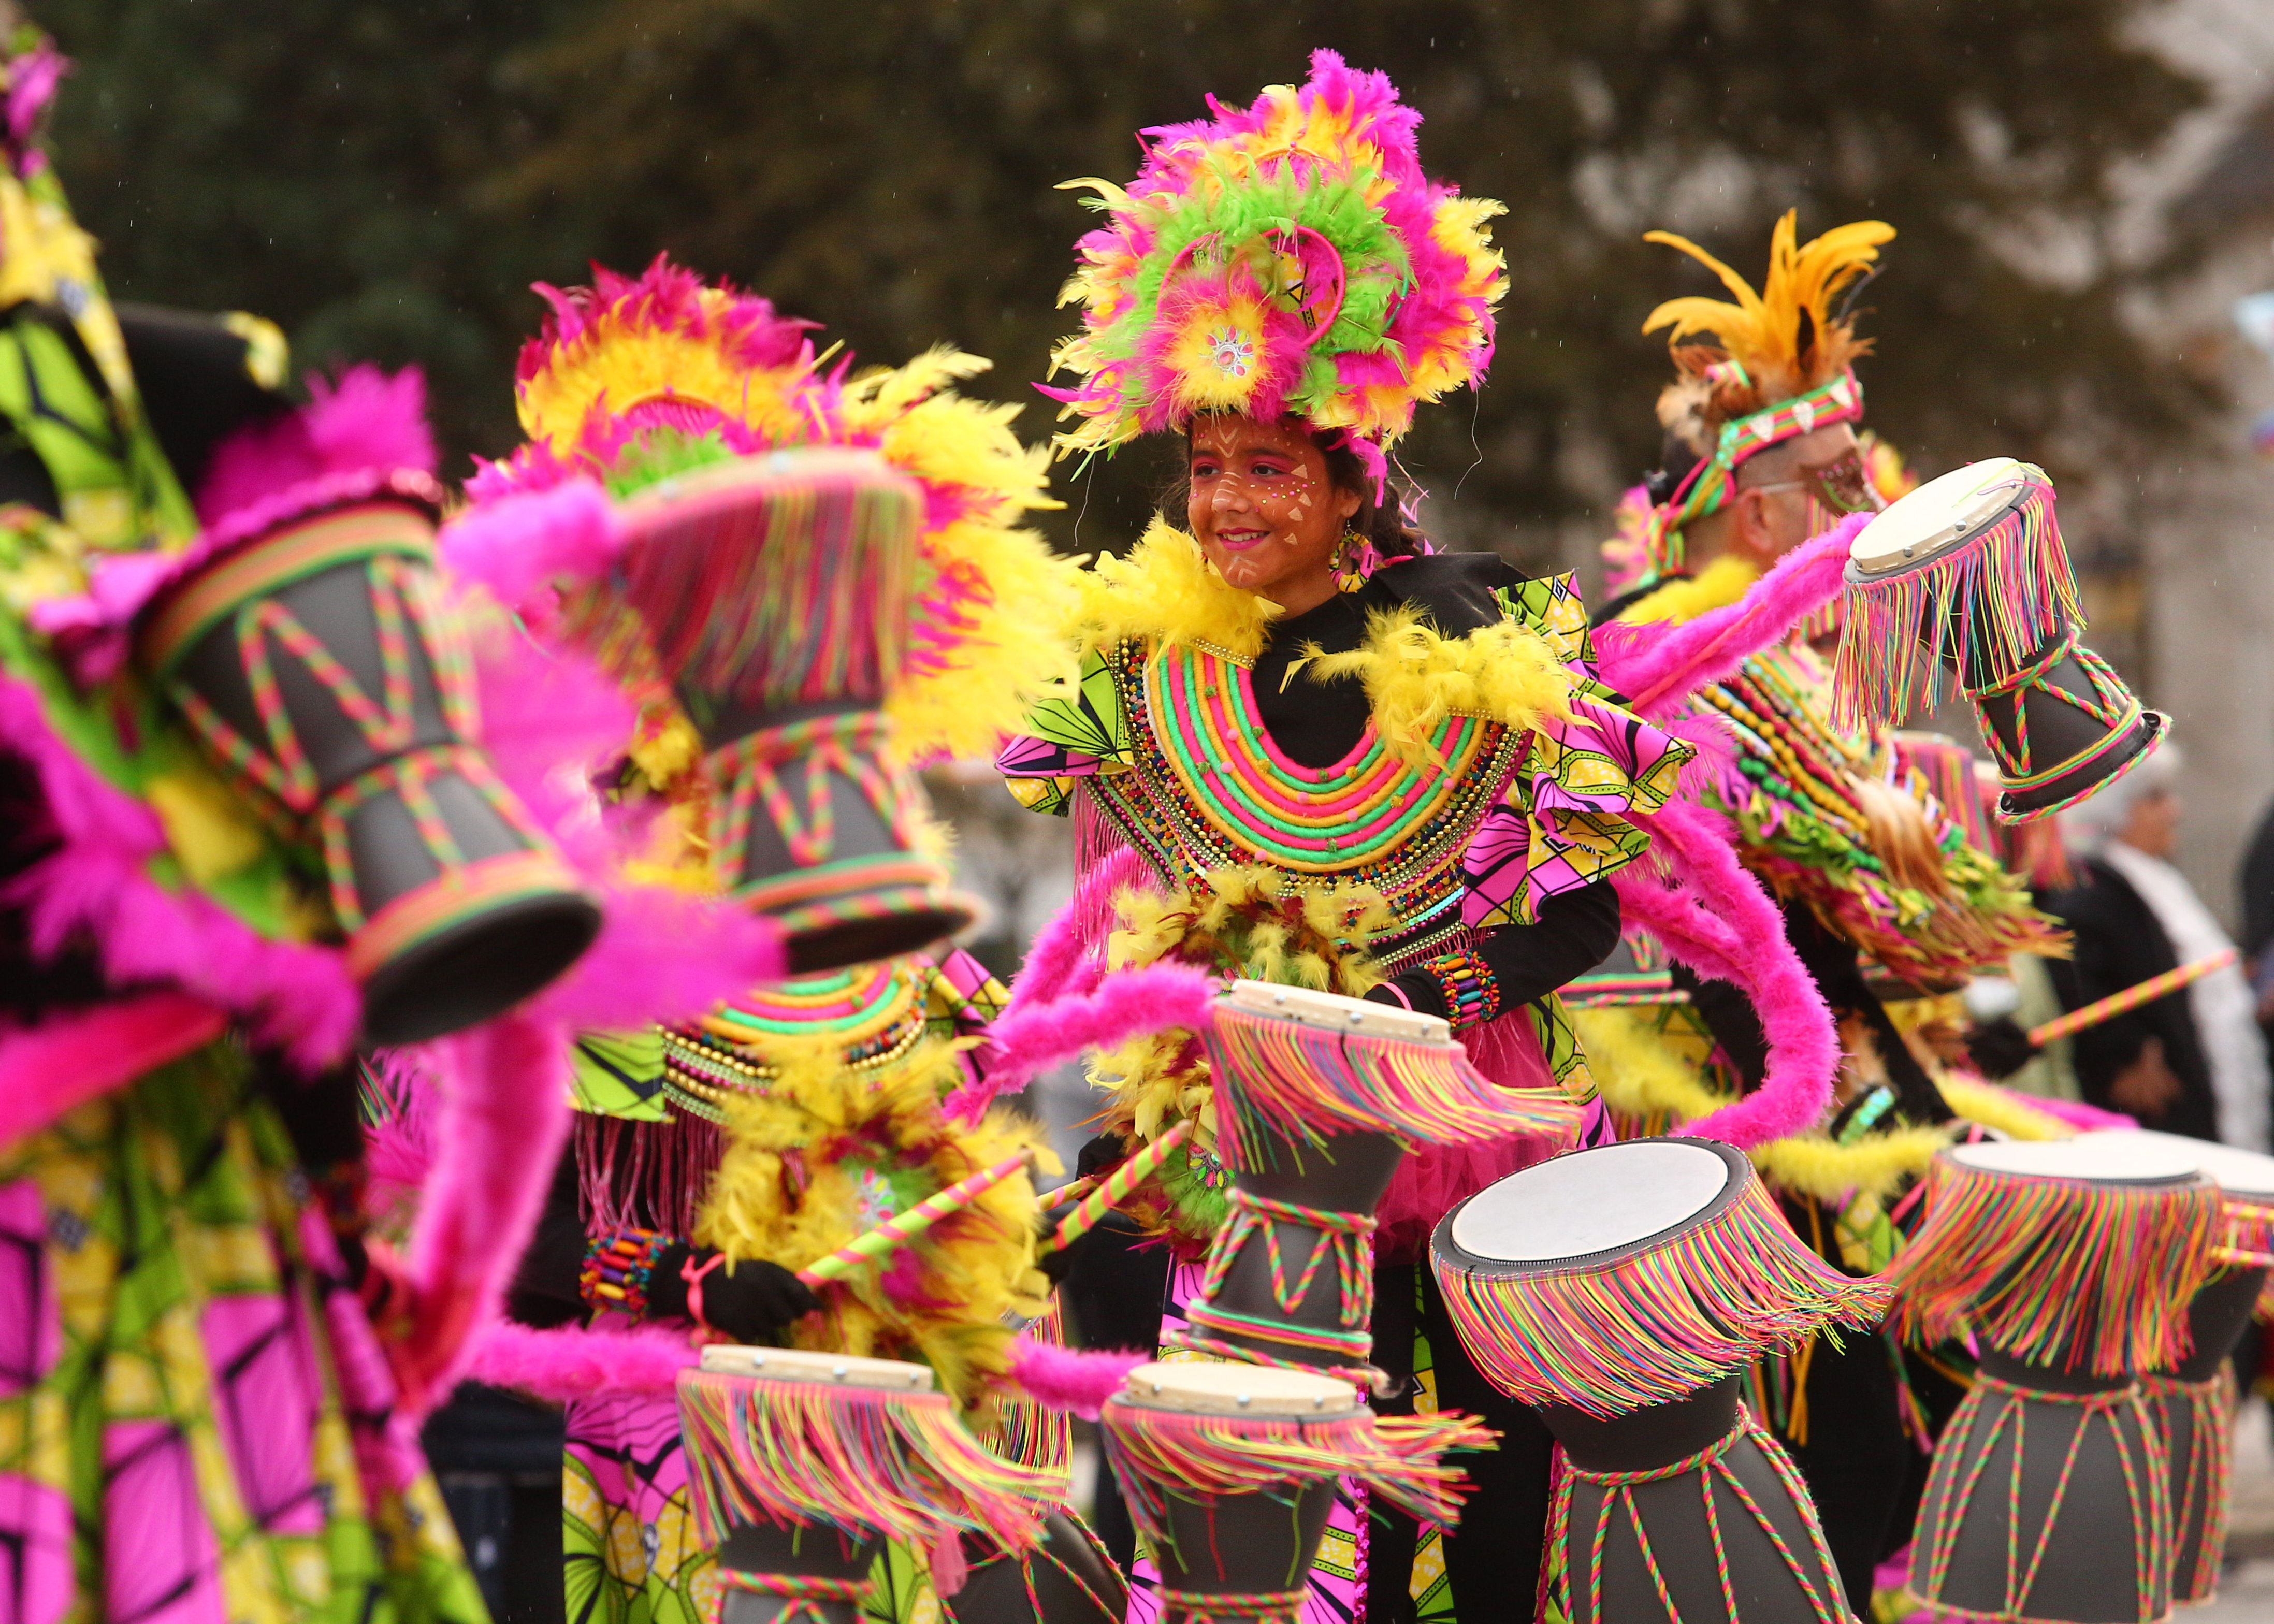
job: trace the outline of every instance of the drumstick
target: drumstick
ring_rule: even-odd
[[[2236,963],[2240,953],[2232,946],[2207,957],[2153,977],[2028,1030],[2027,1036],[2032,1046],[2041,1048],[2060,1038],[2123,1014]]]
[[[1060,1222],[1044,1252],[1063,1251],[1095,1227],[1106,1214],[1141,1183],[1154,1173],[1190,1133],[1191,1121],[1181,1121],[1111,1172]]]
[[[924,1233],[940,1219],[972,1203],[983,1192],[1024,1168],[1028,1157],[1023,1150],[954,1184],[900,1214],[860,1235],[837,1251],[797,1271],[797,1278],[810,1288],[841,1278],[862,1264],[884,1257]]]

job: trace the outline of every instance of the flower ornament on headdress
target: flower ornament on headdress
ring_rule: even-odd
[[[1658,512],[1650,535],[1641,539],[1651,555],[1650,575],[1678,566],[1682,527],[1727,505],[1735,494],[1735,470],[1752,455],[1815,428],[1861,419],[1864,396],[1851,364],[1871,348],[1834,302],[1872,267],[1894,229],[1882,222],[1865,221],[1838,227],[1802,245],[1796,243],[1796,210],[1788,210],[1773,229],[1768,272],[1758,292],[1733,269],[1686,238],[1664,231],[1649,232],[1645,240],[1673,246],[1711,268],[1736,297],[1736,303],[1694,296],[1666,301],[1652,312],[1642,327],[1645,334],[1665,328],[1679,377],[1660,395],[1658,409],[1662,425],[1701,458]]]
[[[1344,431],[1352,447],[1379,471],[1383,448],[1409,427],[1415,405],[1479,380],[1489,362],[1505,269],[1486,226],[1501,204],[1462,196],[1421,172],[1415,139],[1420,119],[1384,74],[1352,71],[1335,52],[1321,49],[1305,86],[1269,87],[1245,110],[1209,101],[1214,118],[1147,130],[1147,157],[1127,189],[1093,177],[1065,184],[1094,190],[1110,222],[1080,240],[1081,264],[1061,298],[1084,306],[1083,330],[1056,350],[1051,365],[1083,379],[1076,388],[1044,388],[1079,425],[1056,437],[1061,453],[1107,451],[1145,432],[1181,428],[1201,412],[1236,412],[1265,420],[1294,414],[1316,430]]]

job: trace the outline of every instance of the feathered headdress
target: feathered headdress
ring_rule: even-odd
[[[1644,334],[1666,328],[1678,378],[1660,394],[1657,415],[1668,432],[1700,459],[1654,515],[1643,540],[1650,575],[1678,562],[1682,529],[1731,500],[1736,468],[1760,451],[1826,425],[1861,419],[1864,396],[1851,364],[1871,348],[1833,304],[1879,260],[1879,246],[1894,237],[1894,228],[1878,221],[1851,222],[1797,245],[1796,208],[1781,216],[1773,232],[1768,272],[1758,292],[1731,267],[1682,236],[1650,231],[1644,240],[1671,245],[1710,267],[1736,297],[1736,303],[1693,296],[1662,302],[1645,320]]]
[[[1491,245],[1487,222],[1503,207],[1429,180],[1417,161],[1418,112],[1403,104],[1386,74],[1352,71],[1335,51],[1318,50],[1304,86],[1269,86],[1245,110],[1209,102],[1214,118],[1147,130],[1147,157],[1127,190],[1096,177],[1065,184],[1092,190],[1111,222],[1080,239],[1081,265],[1060,300],[1084,305],[1083,331],[1058,348],[1051,366],[1082,377],[1077,388],[1046,390],[1080,425],[1056,437],[1061,452],[1108,450],[1143,432],[1182,427],[1196,414],[1223,410],[1269,419],[1293,413],[1318,430],[1342,430],[1369,462],[1410,425],[1415,404],[1477,381],[1489,362],[1505,264]]]
[[[478,504],[591,477],[621,493],[700,462],[796,445],[870,448],[922,487],[924,503],[908,650],[885,702],[899,754],[909,759],[988,753],[1056,678],[1057,632],[1077,591],[1072,571],[1021,521],[1028,512],[1050,507],[1045,454],[1022,446],[1009,425],[1020,409],[960,399],[948,386],[987,369],[990,362],[941,347],[897,368],[852,372],[849,357],[826,367],[808,337],[814,324],[781,316],[767,300],[697,276],[660,256],[636,280],[596,267],[590,289],[538,288],[553,309],[540,334],[523,348],[518,370],[517,404],[530,442],[501,462],[484,464],[467,487]],[[635,752],[660,763],[687,752],[666,748]]]

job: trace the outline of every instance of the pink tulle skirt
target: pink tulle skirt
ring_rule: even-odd
[[[1510,1174],[1543,1160],[1566,1147],[1540,1136],[1514,1135],[1482,1143],[1420,1147],[1403,1158],[1379,1209],[1374,1256],[1383,1263],[1411,1263],[1425,1255],[1434,1226],[1455,1203]],[[1527,1016],[1520,1010],[1464,1034],[1471,1063],[1491,1082],[1508,1088],[1546,1089],[1556,1086]]]

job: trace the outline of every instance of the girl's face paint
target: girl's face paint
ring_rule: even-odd
[[[1334,485],[1324,454],[1300,426],[1220,413],[1195,419],[1190,432],[1188,524],[1211,565],[1228,583],[1269,598],[1293,614],[1315,606],[1334,594],[1332,563],[1345,525],[1360,504],[1360,493]]]

